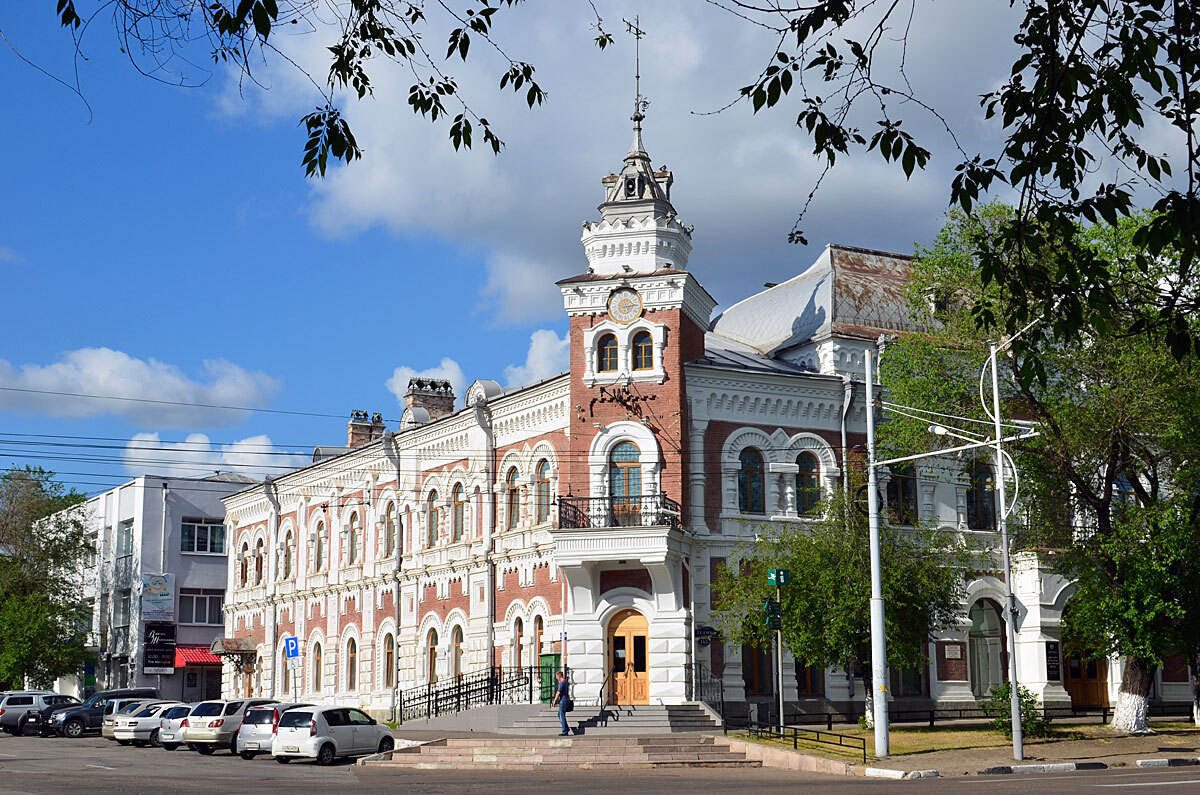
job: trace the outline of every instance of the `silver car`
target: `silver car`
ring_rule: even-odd
[[[197,704],[185,704],[171,707],[165,712],[161,714],[159,724],[159,745],[166,750],[173,751],[184,743],[183,724]]]
[[[224,701],[207,701],[199,703],[186,720],[184,728],[184,739],[189,748],[205,755],[211,754],[219,748],[228,748],[232,754],[238,754],[237,735],[246,710],[256,706],[276,703],[271,699],[236,699]]]
[[[300,707],[312,706],[311,704],[279,703],[280,704],[254,707],[247,710],[238,733],[237,746],[242,759],[251,761],[257,754],[270,754],[273,740],[281,717],[287,711]]]
[[[28,690],[30,691],[11,691],[0,696],[0,730],[13,734],[22,734],[25,724],[31,713],[37,713],[48,707],[66,706],[79,703],[79,700],[71,696],[62,695],[49,691]]]
[[[119,744],[131,743],[137,746],[152,745],[157,747],[160,743],[160,716],[170,709],[182,702],[163,702],[147,704],[129,714],[116,716],[114,723],[114,737]]]
[[[101,728],[101,736],[106,739],[115,740],[114,732],[115,720],[118,715],[124,716],[131,714],[144,704],[148,704],[157,701],[157,699],[149,699],[144,698],[134,698],[114,699],[105,708]],[[126,740],[120,744],[127,744]]]

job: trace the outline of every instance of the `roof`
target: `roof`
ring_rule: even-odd
[[[177,645],[175,652],[175,668],[181,668],[190,665],[222,665],[222,660],[210,652],[209,647],[201,645]]]
[[[688,364],[701,364],[742,371],[753,371],[787,375],[810,374],[814,372],[786,360],[768,357],[750,346],[721,336],[712,332],[707,332],[705,336],[705,356],[700,359],[694,360]]]
[[[914,330],[918,327],[910,320],[905,289],[911,270],[911,257],[831,244],[812,265],[796,277],[747,298],[729,308],[714,320],[711,330],[721,336],[747,345],[768,356],[808,341],[836,335],[873,338],[883,331]]]
[[[563,285],[572,283],[596,281],[611,281],[615,278],[613,274],[606,274],[587,273],[558,280],[555,285]],[[632,272],[624,275],[628,278],[636,278],[671,275],[687,275],[687,271],[674,268],[662,268],[651,272]]]
[[[256,651],[256,645],[252,638],[246,637],[236,637],[234,638],[217,638],[213,640],[209,648],[211,654],[217,655],[226,654],[237,654],[252,653]]]

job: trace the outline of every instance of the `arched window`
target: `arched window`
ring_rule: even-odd
[[[515,528],[519,520],[519,473],[517,467],[511,467],[508,471],[505,479],[506,497],[506,527],[510,529]]]
[[[262,583],[264,572],[265,550],[264,541],[260,538],[256,544],[255,557],[255,584],[257,585]]]
[[[384,552],[384,557],[389,557],[396,554],[396,506],[394,502],[388,504],[385,515]]]
[[[990,697],[992,688],[1006,681],[1006,659],[1003,620],[999,606],[990,599],[981,599],[972,604],[968,615],[971,625],[968,635],[968,667],[971,689],[976,698]]]
[[[551,498],[550,489],[550,466],[548,460],[544,459],[538,463],[536,471],[537,483],[537,522],[541,523],[549,520]]]
[[[606,334],[599,341],[597,347],[597,368],[599,372],[614,372],[618,370],[618,347],[616,337],[611,334]]]
[[[453,513],[452,522],[453,541],[457,542],[462,540],[463,536],[465,519],[464,518],[465,509],[464,496],[464,490],[462,484],[456,484],[453,489],[452,494]]]
[[[324,570],[327,545],[327,541],[325,533],[325,522],[319,521],[317,525],[316,531],[315,552],[313,566],[313,570],[317,572]]]
[[[243,543],[240,559],[240,569],[239,576],[240,586],[245,587],[248,583],[248,571],[250,551],[248,543]]]
[[[346,647],[346,663],[347,667],[346,680],[347,691],[355,691],[357,688],[357,645],[355,640],[352,638],[347,640]]]
[[[544,627],[542,617],[539,615],[534,617],[533,654],[532,664],[536,665],[539,664],[540,656],[542,652],[542,639]]]
[[[284,579],[290,579],[292,575],[292,563],[294,548],[294,539],[292,531],[289,530],[286,536],[284,545],[282,567]]]
[[[438,527],[439,513],[437,505],[438,495],[437,490],[432,490],[429,494],[428,498],[427,547],[431,548],[436,545],[439,529]]]
[[[394,686],[395,680],[395,640],[393,635],[389,633],[385,636],[384,643],[384,681],[385,687],[390,688]]]
[[[523,622],[519,617],[515,619],[513,629],[513,652],[512,665],[520,667],[523,663]]]
[[[890,467],[890,478],[887,485],[887,500],[890,522],[895,525],[913,526],[917,524],[917,486],[914,466],[910,464],[897,464]]]
[[[311,690],[317,693],[321,693],[323,682],[323,671],[322,648],[320,643],[313,643],[311,683]]]
[[[427,648],[427,683],[434,684],[437,680],[437,654],[438,636],[436,630],[431,628],[428,635]]]
[[[360,541],[359,517],[357,512],[352,512],[349,519],[348,542],[348,561],[350,565],[355,565],[358,561],[358,548]]]
[[[967,497],[967,527],[975,530],[994,530],[996,525],[994,494],[994,475],[991,465],[984,461],[974,461],[969,464],[970,481]]]
[[[453,630],[452,637],[453,650],[452,657],[453,676],[457,681],[462,675],[462,649],[464,637],[462,627],[457,625]]]
[[[633,343],[633,370],[649,370],[653,369],[653,345],[652,338],[649,332],[645,331],[641,331],[634,336]]]
[[[765,513],[764,474],[764,461],[760,451],[752,447],[746,447],[739,456],[738,487],[738,500],[739,510],[744,513]]]
[[[615,526],[637,526],[641,524],[641,505],[642,487],[640,461],[640,450],[633,442],[624,441],[615,446],[610,454],[609,469],[610,493],[612,500],[613,521]]]
[[[799,514],[810,514],[817,510],[822,494],[822,489],[820,479],[820,467],[816,456],[810,452],[803,452],[798,455],[796,462],[798,469],[796,477],[796,509]]]

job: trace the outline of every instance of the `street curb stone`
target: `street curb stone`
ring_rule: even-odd
[[[1054,763],[1005,766],[999,766],[988,768],[978,771],[976,775],[1029,774],[1035,774],[1069,772],[1084,770],[1092,770],[1105,769],[1109,767],[1104,763],[1096,762],[1094,763]]]
[[[1195,758],[1187,757],[1176,757],[1174,758],[1166,758],[1140,759],[1136,761],[1137,767],[1142,768],[1170,767],[1181,766],[1189,766],[1200,765],[1200,757]]]
[[[936,778],[940,777],[939,771],[930,769],[922,770],[906,771],[882,768],[868,767],[864,769],[864,776],[869,777],[893,779],[907,779]]]

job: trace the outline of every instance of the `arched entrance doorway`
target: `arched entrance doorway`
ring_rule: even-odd
[[[610,622],[608,632],[608,647],[610,651],[611,690],[610,702],[621,705],[649,704],[648,682],[648,623],[646,617],[631,608],[619,612]]]
[[[999,605],[990,599],[981,599],[974,603],[969,612],[971,627],[969,631],[969,677],[973,695],[977,698],[989,698],[993,687],[1000,685],[1005,681],[1006,659],[1004,637],[1005,629]]]

